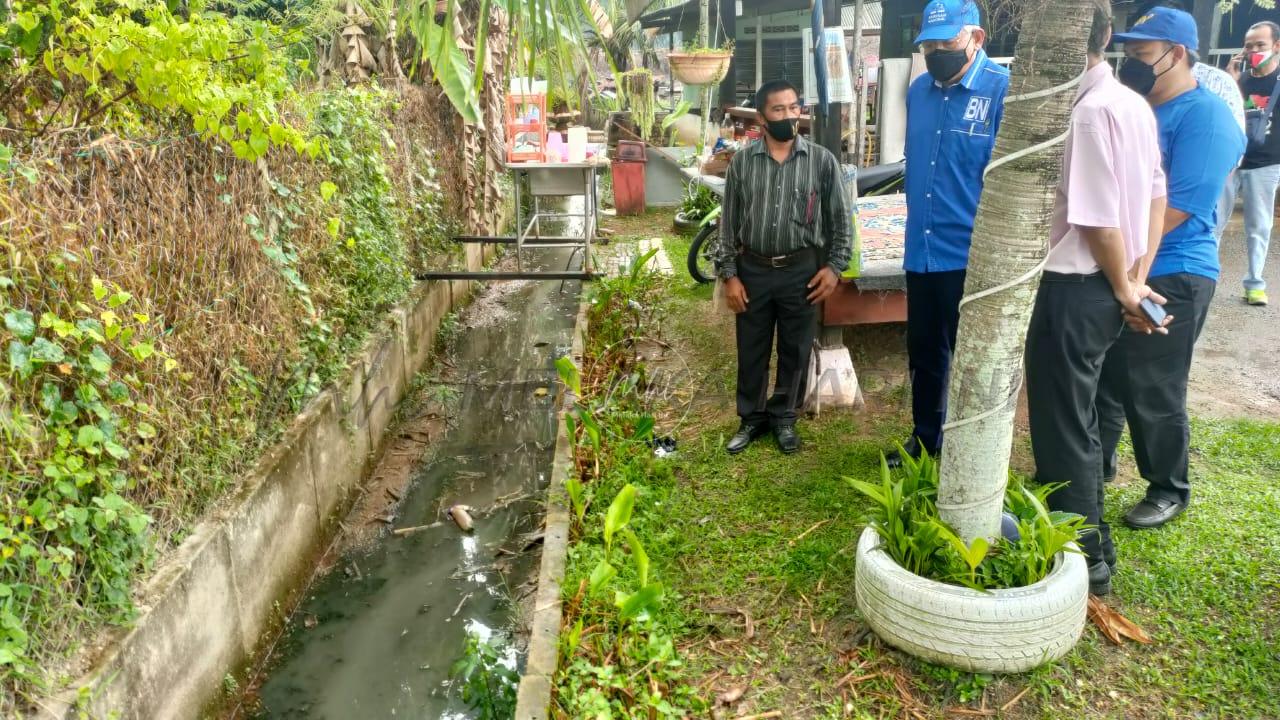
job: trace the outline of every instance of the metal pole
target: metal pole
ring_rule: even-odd
[[[863,67],[861,52],[862,44],[864,0],[855,0],[855,11],[854,34],[852,45],[853,71],[856,95],[854,104],[855,120],[855,131],[854,135],[855,145],[853,153],[854,167],[862,168],[863,163],[865,120],[865,114],[866,74]]]

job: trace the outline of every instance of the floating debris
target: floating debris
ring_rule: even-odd
[[[471,532],[473,529],[473,521],[470,512],[471,508],[467,505],[452,505],[448,510],[446,514],[463,532]]]

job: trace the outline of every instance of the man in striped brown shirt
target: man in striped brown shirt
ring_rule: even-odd
[[[784,79],[764,83],[756,93],[755,104],[766,134],[735,154],[727,171],[716,271],[724,282],[727,302],[735,314],[738,365],[736,403],[742,425],[726,447],[734,455],[771,429],[783,453],[797,452],[800,443],[794,427],[798,405],[803,401],[808,366],[816,328],[816,306],[834,291],[852,253],[851,215],[838,161],[829,151],[797,135],[797,125],[801,110],[796,88]],[[768,396],[768,370],[776,327],[778,366],[773,396]]]

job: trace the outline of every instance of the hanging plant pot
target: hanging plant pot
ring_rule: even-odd
[[[669,54],[668,58],[672,71],[676,78],[686,85],[704,86],[720,82],[726,75],[732,59],[732,50],[708,50],[692,53],[682,52]]]
[[[881,546],[882,540],[874,529],[867,527],[860,538],[856,553],[855,595],[859,609],[874,632],[887,643],[916,657],[973,672],[998,673],[1023,672],[1066,655],[1079,639],[1086,619],[1088,576],[1085,558],[1080,553],[1062,552],[1055,558],[1053,567],[1042,580],[1026,587],[978,591],[917,576],[898,565]]]

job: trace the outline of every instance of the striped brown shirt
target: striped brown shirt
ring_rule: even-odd
[[[787,160],[780,164],[771,157],[764,138],[754,141],[733,156],[728,169],[720,225],[720,243],[715,254],[719,275],[726,278],[737,275],[737,257],[742,249],[767,257],[784,255],[809,247],[825,252],[827,265],[839,276],[848,267],[852,250],[851,212],[843,186],[842,172],[835,157],[826,149],[798,136]]]

